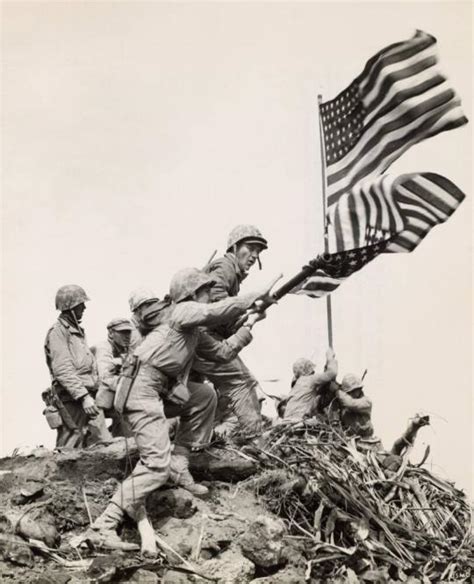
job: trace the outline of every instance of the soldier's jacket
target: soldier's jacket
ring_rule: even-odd
[[[116,390],[116,385],[118,381],[122,363],[121,353],[118,350],[110,340],[106,340],[96,345],[96,358],[99,386],[99,390],[104,389]]]
[[[153,380],[153,368],[170,377],[186,382],[196,351],[210,360],[218,362],[227,362],[235,358],[239,351],[251,341],[252,336],[248,328],[243,327],[228,339],[224,341],[218,341],[202,327],[217,325],[240,316],[252,305],[256,298],[256,294],[247,294],[237,298],[229,298],[215,303],[205,304],[192,301],[177,304],[172,311],[169,318],[148,334],[134,352],[145,366],[140,369],[139,377],[142,377],[142,371],[146,370],[151,385],[159,382],[160,376]]]
[[[307,417],[315,416],[321,397],[321,393],[322,388],[335,379],[338,371],[338,365],[335,357],[327,360],[325,368],[325,372],[308,375],[302,375],[297,378],[290,392],[285,409],[284,420],[300,421]]]
[[[47,363],[54,386],[58,391],[58,395],[62,401],[77,400],[88,394],[90,390],[95,391],[97,380],[96,369],[94,357],[87,344],[84,330],[71,324],[60,316],[55,324],[50,328],[46,336],[44,349]]]
[[[340,418],[343,428],[350,431],[355,434],[362,437],[370,437],[373,433],[373,428],[371,418],[372,402],[366,395],[359,398],[352,398],[349,394],[339,391],[338,398],[341,408]]]
[[[234,253],[226,253],[226,254],[210,263],[204,270],[214,278],[216,283],[210,290],[211,298],[211,302],[219,301],[229,297],[237,296],[240,290],[240,286],[247,274],[241,270],[236,257]],[[229,337],[233,331],[233,322],[213,328],[219,335],[225,338]]]

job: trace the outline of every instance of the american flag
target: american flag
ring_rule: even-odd
[[[343,251],[332,254],[325,254],[314,259],[303,269],[314,268],[313,273],[309,273],[305,280],[292,289],[290,293],[309,296],[315,298],[320,298],[331,293],[345,280],[350,276],[363,267],[381,253],[383,253],[391,242],[390,238],[371,245],[367,245],[361,248],[348,251]]]
[[[333,100],[322,103],[320,107],[321,119],[325,143],[327,174],[327,196],[328,208],[335,204],[343,194],[348,192],[362,180],[380,175],[410,146],[438,133],[460,126],[468,122],[460,106],[460,100],[439,68],[435,37],[418,30],[412,39],[388,46],[371,58],[360,75]]]
[[[434,173],[425,172],[405,174],[398,176],[386,174],[371,180],[365,181],[355,186],[350,193],[343,195],[329,211],[329,219],[332,226],[330,231],[331,248],[342,251],[362,247],[368,244],[391,238],[391,243],[387,247],[386,252],[410,252],[416,247],[433,227],[447,220],[454,212],[466,196],[454,183],[445,177]]]

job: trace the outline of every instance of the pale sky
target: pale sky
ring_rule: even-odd
[[[54,445],[55,433],[46,425],[40,393],[50,383],[43,352],[44,336],[57,317],[53,298],[58,287],[69,282],[83,285],[91,299],[83,321],[90,345],[106,337],[105,325],[112,317],[129,315],[127,297],[135,287],[148,284],[164,295],[173,272],[183,267],[203,265],[216,247],[222,253],[228,231],[237,223],[256,223],[271,244],[263,256],[263,272],[253,269],[243,290],[255,288],[281,271],[289,278],[322,249],[322,213],[317,94],[331,99],[361,71],[367,59],[388,44],[409,38],[418,27],[438,37],[441,66],[462,98],[466,115],[472,120],[471,3],[199,3],[3,2],[2,93],[2,258],[3,266],[2,303],[3,333],[0,454],[7,454],[19,445]],[[342,373],[367,371],[366,392],[374,401],[373,417],[376,431],[388,448],[417,411],[432,415],[432,426],[422,430],[412,460],[419,461],[427,444],[431,444],[431,468],[469,491],[472,478],[472,335],[472,147],[471,125],[439,136],[412,148],[391,168],[391,172],[433,171],[449,177],[468,197],[448,223],[440,226],[412,253],[383,256],[349,280],[333,295],[335,348]],[[301,356],[313,357],[321,368],[327,343],[324,300],[286,296],[255,329],[254,342],[242,352],[245,361],[260,380],[279,378],[277,383],[261,382],[267,392],[287,393],[293,360]]]

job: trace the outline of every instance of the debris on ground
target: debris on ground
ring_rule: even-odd
[[[308,563],[306,577],[334,581],[343,576],[353,581],[406,581],[410,576],[425,582],[468,581],[473,565],[471,550],[471,509],[465,494],[449,482],[434,475],[425,468],[411,465],[406,458],[381,450],[361,449],[355,438],[347,437],[338,425],[331,425],[321,418],[316,424],[278,425],[266,437],[266,445],[260,449],[260,463],[264,470],[248,482],[270,510],[285,520],[291,533],[305,543]]]
[[[182,584],[207,581],[229,584],[371,583],[402,582],[409,584],[436,582],[469,582],[472,568],[470,506],[465,494],[447,481],[440,479],[420,464],[414,466],[408,461],[409,443],[397,453],[380,450],[376,442],[363,445],[343,433],[339,425],[319,419],[311,423],[281,424],[268,429],[258,446],[244,447],[228,442],[217,444],[191,460],[192,472],[211,489],[204,500],[181,488],[165,485],[151,495],[146,503],[157,537],[160,554],[154,561],[142,559],[137,551],[106,551],[85,540],[76,546],[92,521],[103,511],[111,495],[136,462],[138,453],[133,439],[118,439],[80,451],[51,452],[44,449],[25,449],[26,455],[0,459],[0,581],[27,584],[71,584],[109,582],[132,582]],[[138,550],[139,539],[134,523],[125,522],[120,537]]]

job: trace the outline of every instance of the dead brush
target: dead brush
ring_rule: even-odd
[[[261,448],[262,473],[247,482],[270,509],[286,520],[291,532],[306,538],[309,577],[335,578],[343,567],[353,570],[363,582],[364,574],[390,574],[390,578],[402,580],[414,576],[431,581],[469,581],[473,563],[471,552],[471,509],[465,494],[449,482],[434,475],[428,469],[410,464],[407,452],[402,456],[381,450],[361,449],[356,439],[345,435],[339,426],[318,418],[315,424],[279,425],[267,434],[266,446]]]

